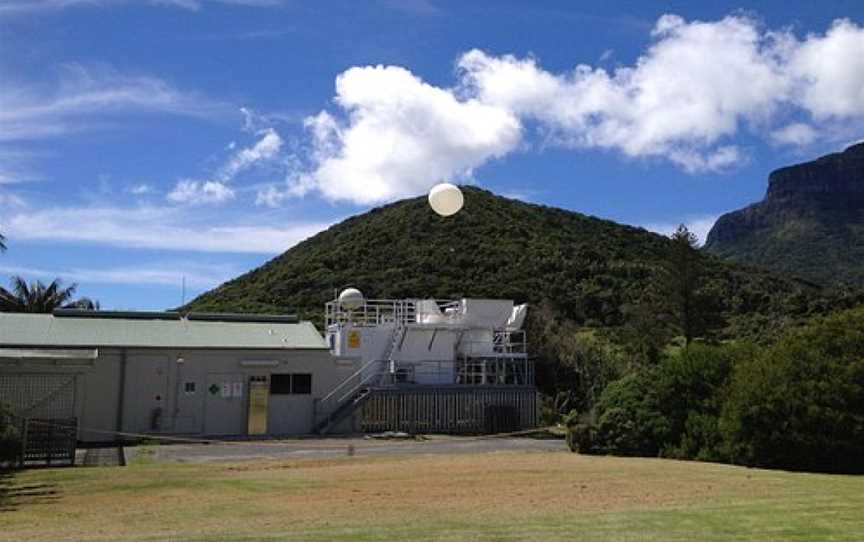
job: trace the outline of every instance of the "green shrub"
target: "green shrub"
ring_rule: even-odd
[[[707,345],[695,343],[689,347],[679,350],[663,359],[658,370],[657,385],[660,408],[669,425],[666,442],[660,443],[662,455],[669,457],[721,461],[727,456],[719,422],[733,366],[740,360],[752,358],[756,353],[756,348],[748,345]]]
[[[590,423],[579,423],[572,426],[567,426],[566,441],[568,446],[571,451],[575,453],[588,454],[596,452],[595,439],[596,428]]]
[[[634,372],[609,384],[602,394],[596,406],[597,424],[595,439],[596,446],[602,451],[618,455],[630,455],[657,456],[661,448],[661,443],[665,442],[669,429],[669,423],[661,411],[656,384],[656,370],[646,368]]]
[[[754,466],[830,472],[864,472],[864,349],[864,308],[832,316],[788,335],[784,340],[755,357],[736,364],[729,396],[722,413],[722,428],[733,461]]]

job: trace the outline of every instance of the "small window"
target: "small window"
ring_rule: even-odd
[[[270,378],[270,393],[275,395],[278,394],[291,394],[291,374],[272,374]]]
[[[196,391],[196,384],[197,383],[189,381],[191,382],[185,382],[184,385],[184,392],[187,394],[194,394]]]
[[[312,382],[312,374],[296,374],[292,375],[292,394],[311,394]]]

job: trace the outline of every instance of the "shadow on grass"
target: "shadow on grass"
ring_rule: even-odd
[[[44,483],[31,484],[27,485],[21,484],[17,484],[15,479],[16,475],[15,472],[5,471],[0,471],[0,513],[15,511],[22,505],[46,504],[57,500],[61,497],[59,492],[54,484]]]

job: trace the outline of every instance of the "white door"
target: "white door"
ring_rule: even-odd
[[[246,385],[244,375],[236,373],[210,373],[207,377],[206,387],[203,391],[205,395],[204,433],[210,435],[241,435],[246,434]]]

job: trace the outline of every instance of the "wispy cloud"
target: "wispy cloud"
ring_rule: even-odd
[[[185,179],[179,180],[173,190],[167,194],[166,199],[174,203],[187,204],[220,204],[235,198],[235,190],[229,185],[237,176],[246,171],[260,167],[279,158],[283,140],[272,127],[258,131],[260,138],[255,144],[238,150],[235,143],[229,144],[230,156],[216,174],[216,180],[200,180]]]
[[[156,190],[150,184],[146,183],[140,183],[128,188],[129,193],[138,196],[144,196],[152,193]]]
[[[0,191],[0,207],[2,207],[7,211],[13,208],[22,208],[26,207],[26,202],[24,199],[17,195]],[[0,221],[0,226],[2,226],[2,221]]]
[[[232,189],[222,182],[218,181],[201,181],[186,179],[178,182],[174,189],[166,196],[169,201],[176,203],[202,204],[211,203],[222,203],[235,197],[235,193]]]
[[[259,163],[274,159],[278,156],[283,144],[283,140],[275,130],[270,127],[260,132],[261,138],[253,146],[236,151],[235,153],[224,166],[220,175],[223,180],[228,180],[245,170]]]
[[[139,4],[155,6],[168,6],[193,11],[199,10],[207,4],[222,4],[252,7],[272,7],[284,4],[284,0],[5,0],[0,6],[0,16],[54,11],[78,7],[104,7],[127,4]]]
[[[389,9],[407,14],[423,16],[436,16],[445,13],[442,9],[431,0],[378,0],[379,4]]]
[[[286,191],[275,185],[268,185],[257,189],[255,204],[261,206],[273,208],[278,208],[288,196]]]
[[[187,208],[136,207],[132,208],[99,207],[95,208],[53,208],[15,212],[7,215],[2,226],[7,237],[20,241],[91,244],[121,247],[206,252],[274,254],[280,253],[329,226],[326,222],[297,222],[277,225],[241,223],[212,224],[212,216],[195,215]]]
[[[86,285],[101,284],[151,285],[180,286],[184,280],[190,289],[210,289],[239,274],[243,270],[232,267],[208,265],[188,262],[171,262],[163,265],[107,267],[92,268],[64,267],[50,269],[21,266],[0,266],[0,274],[21,276],[28,280],[35,278],[45,280],[60,278],[67,282],[75,282]]]
[[[4,80],[0,88],[0,141],[41,139],[108,124],[111,118],[124,114],[143,112],[197,117],[207,119],[236,113],[236,109],[198,92],[180,89],[162,79],[146,75],[128,75],[104,66],[87,66],[72,64],[61,67],[58,78],[49,85],[38,85],[14,80],[10,74],[3,74]]]

